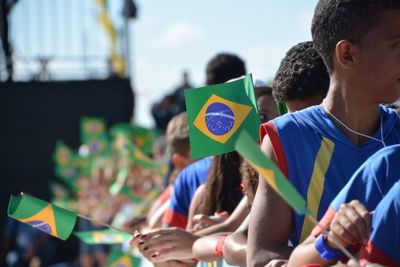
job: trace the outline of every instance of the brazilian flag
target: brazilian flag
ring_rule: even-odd
[[[110,186],[109,190],[110,194],[114,196],[120,193],[120,192],[124,185],[126,180],[128,177],[129,170],[125,167],[121,167],[118,172],[117,177],[114,183]]]
[[[137,125],[133,125],[126,123],[121,123],[112,127],[110,131],[111,135],[115,138],[118,134],[120,132],[125,132],[125,133],[132,141],[138,148],[148,155],[152,154],[152,148],[155,136],[155,131],[152,129],[148,129]]]
[[[92,138],[94,136],[99,136],[105,133],[106,129],[106,124],[104,120],[104,119],[96,117],[83,117],[80,122],[81,124],[81,142],[85,144],[86,144],[88,140]]]
[[[117,231],[113,229],[103,229],[105,230],[89,231],[83,231],[75,232],[74,234],[81,240],[87,244],[91,245],[98,244],[120,244],[132,238],[132,235],[127,233]]]
[[[112,141],[113,139],[112,146],[113,150],[117,152],[119,156],[125,158],[129,157],[130,150],[132,149],[133,145],[133,141],[130,136],[129,129],[129,125],[125,124],[119,124],[115,126],[110,130],[110,134],[112,137]]]
[[[141,263],[141,259],[137,257],[135,257],[125,254],[121,251],[117,250],[114,250],[110,253],[108,262],[106,267],[139,267]]]
[[[8,208],[8,216],[18,220],[42,231],[58,238],[65,240],[69,237],[75,225],[76,219],[76,214],[70,211],[66,210],[47,202],[26,194],[23,194],[21,198],[11,196]]]
[[[131,128],[131,133],[133,137],[138,148],[148,155],[152,154],[152,150],[154,139],[153,130],[141,127],[141,126],[136,125],[132,125]]]
[[[107,155],[108,153],[109,148],[108,145],[108,138],[106,134],[105,133],[95,136],[88,136],[86,139],[85,143],[88,147],[89,151],[91,155]]]
[[[144,200],[140,197],[135,195],[132,191],[127,185],[123,185],[119,192],[121,194],[128,198],[128,199],[134,203],[139,203],[143,201]]]
[[[234,150],[234,146],[238,136],[242,129],[247,129],[253,140],[259,141],[259,121],[258,110],[255,97],[251,73],[243,78],[231,82],[187,90],[185,91],[185,95],[189,126],[191,156],[194,159],[211,155],[216,155],[230,152]]]
[[[235,146],[236,150],[240,153],[245,160],[263,176],[266,181],[298,214],[310,215],[311,214],[304,199],[295,188],[272,161],[262,152],[256,142],[253,141],[251,136],[245,131],[240,134],[240,135]]]
[[[58,165],[63,166],[64,166],[68,165],[71,161],[73,157],[73,151],[61,140],[57,140],[55,149],[53,157],[54,162]]]

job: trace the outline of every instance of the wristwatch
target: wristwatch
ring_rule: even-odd
[[[332,260],[337,260],[341,258],[344,255],[342,251],[337,249],[332,248],[328,245],[326,241],[327,237],[325,235],[321,234],[316,240],[314,244],[315,249],[319,252],[320,256],[322,259],[327,261]]]

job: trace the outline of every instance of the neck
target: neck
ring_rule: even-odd
[[[365,135],[372,136],[380,127],[380,116],[379,105],[371,103],[368,99],[368,96],[362,94],[362,90],[355,90],[355,88],[349,88],[344,85],[339,84],[331,80],[331,84],[327,95],[324,101],[326,107],[331,114],[332,114],[343,123],[354,131],[361,133]],[[335,125],[355,144],[360,145],[365,142],[368,138],[351,132],[342,125],[335,119],[330,116]]]

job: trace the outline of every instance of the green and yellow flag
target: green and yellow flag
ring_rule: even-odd
[[[103,229],[105,230],[89,231],[84,231],[74,232],[75,235],[81,240],[87,244],[91,245],[98,244],[119,244],[123,243],[133,237],[131,235],[127,233],[121,232],[111,229]]]
[[[73,151],[61,140],[57,140],[56,143],[55,152],[54,150],[53,159],[54,161],[57,165],[64,166],[68,165],[71,161],[73,157]]]
[[[132,256],[125,254],[122,251],[114,250],[110,253],[108,262],[106,267],[139,267],[141,263],[141,259],[137,257]]]
[[[154,134],[153,136],[154,131],[152,129],[148,129],[140,126],[134,125],[132,125],[131,130],[131,134],[132,134],[136,144],[138,148],[148,155],[152,154],[152,149],[154,138]]]
[[[125,184],[126,185],[123,185],[119,192],[121,194],[128,198],[128,199],[134,203],[139,203],[143,201],[143,198],[138,196],[134,194],[130,188]]]
[[[289,112],[288,111],[286,104],[283,102],[279,102],[277,106],[278,106],[279,117],[280,116],[281,116]]]
[[[110,131],[111,135],[115,136],[118,135],[119,130],[120,131],[125,132],[132,140],[136,146],[146,154],[148,155],[152,154],[152,149],[153,143],[155,136],[155,131],[152,129],[148,129],[137,125],[133,125],[128,123],[121,123],[112,127]]]
[[[244,130],[240,135],[236,143],[235,147],[238,153],[240,153],[244,159],[264,177],[266,181],[298,214],[303,214],[307,215],[311,214],[304,199],[289,181],[281,172],[277,166],[262,152],[256,142],[253,141],[251,136]]]
[[[75,225],[76,219],[76,214],[47,202],[26,194],[23,194],[21,198],[11,196],[8,208],[8,216],[18,220],[42,231],[58,238],[65,240],[69,237]]]
[[[81,124],[81,143],[87,143],[88,139],[90,139],[94,136],[99,136],[105,133],[106,129],[106,125],[104,119],[97,117],[83,117],[80,122]]]
[[[88,147],[91,156],[92,155],[104,155],[108,154],[109,147],[108,144],[108,139],[106,134],[102,134],[97,136],[92,136],[88,138],[87,139],[85,143]]]
[[[185,95],[187,111],[188,115],[191,155],[194,159],[211,155],[216,155],[230,152],[234,150],[235,143],[242,129],[246,129],[251,133],[251,137],[254,141],[259,139],[259,119],[252,78],[251,74],[240,79],[230,82],[199,88],[186,90]]]
[[[121,167],[118,172],[117,177],[113,184],[110,186],[109,190],[110,194],[114,196],[120,193],[121,189],[124,187],[126,179],[128,178],[129,171],[128,168],[124,167]]]

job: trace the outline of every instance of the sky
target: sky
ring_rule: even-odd
[[[196,87],[204,85],[206,63],[219,52],[235,53],[245,61],[248,72],[258,79],[268,81],[272,80],[282,58],[288,49],[299,42],[311,40],[310,28],[312,16],[317,0],[249,0],[245,1],[229,0],[193,0],[189,1],[177,0],[137,0],[138,18],[130,23],[129,53],[132,84],[136,94],[135,122],[144,126],[150,127],[154,125],[150,112],[151,104],[161,99],[164,95],[173,91],[182,81],[182,71],[188,71],[191,83]],[[29,71],[39,67],[26,58],[58,54],[58,58],[49,64],[50,76],[55,79],[81,79],[88,76],[101,78],[106,75],[105,57],[110,53],[110,43],[103,29],[99,25],[97,17],[99,10],[95,0],[20,0],[14,9],[12,16],[12,37],[16,46],[15,50],[17,66],[22,71],[18,79],[27,79]],[[108,0],[110,16],[117,29],[122,33],[124,24],[120,16],[122,0]],[[72,60],[83,54],[86,55],[84,71],[77,71],[77,65],[83,63]],[[127,42],[120,40],[120,47]]]

